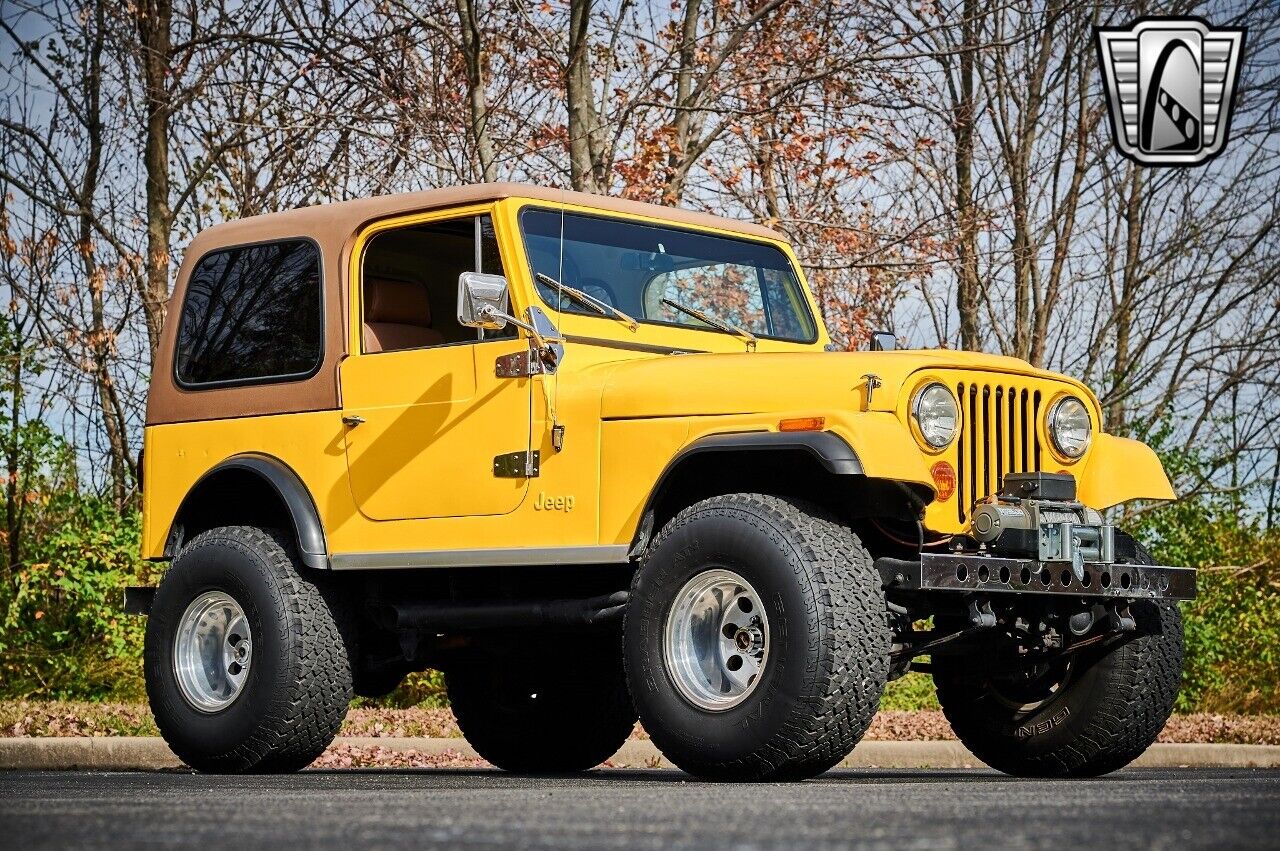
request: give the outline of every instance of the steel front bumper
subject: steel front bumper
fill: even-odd
[[[974,593],[1063,594],[1079,597],[1134,599],[1190,600],[1196,597],[1196,572],[1193,568],[1128,564],[1084,563],[1082,579],[1070,562],[945,553],[925,553],[919,561],[885,558],[875,560],[887,589]]]

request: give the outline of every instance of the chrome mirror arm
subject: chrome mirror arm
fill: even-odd
[[[491,305],[485,304],[479,310],[479,315],[491,320],[502,320],[526,331],[530,334],[538,350],[544,358],[549,358],[551,363],[555,363],[558,359],[555,344],[562,344],[566,341],[560,336],[544,336],[534,325],[509,314],[503,312]]]

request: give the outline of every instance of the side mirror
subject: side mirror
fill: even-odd
[[[487,330],[501,330],[507,326],[508,296],[508,285],[504,276],[464,271],[459,278],[457,313],[458,322],[463,326]]]
[[[537,307],[529,308],[529,323],[507,313],[509,297],[507,280],[502,276],[464,271],[459,278],[457,317],[462,326],[488,330],[500,330],[511,324],[528,331],[542,360],[537,372],[554,372],[556,366],[563,356],[563,339],[550,319]]]
[[[871,351],[894,351],[897,347],[896,335],[891,331],[877,330],[872,333],[871,346]]]

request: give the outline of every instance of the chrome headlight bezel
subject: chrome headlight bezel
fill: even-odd
[[[937,381],[931,381],[918,388],[913,396],[910,408],[911,419],[917,439],[931,452],[940,452],[952,444],[960,432],[960,413],[959,404],[954,395],[946,385]],[[937,408],[944,401],[949,406],[951,423],[949,430],[939,422],[946,420],[946,412]]]
[[[1094,431],[1092,418],[1084,401],[1074,395],[1064,394],[1052,403],[1046,415],[1045,429],[1055,454],[1067,462],[1074,462],[1083,457],[1091,445]],[[1064,434],[1071,429],[1075,434]],[[1083,427],[1083,436],[1079,435]]]

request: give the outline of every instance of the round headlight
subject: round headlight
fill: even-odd
[[[958,425],[958,407],[954,397],[948,389],[940,383],[930,383],[918,391],[912,405],[911,411],[921,437],[932,448],[941,449],[949,445],[956,436]]]
[[[1072,396],[1064,396],[1052,405],[1048,415],[1048,432],[1055,448],[1062,456],[1071,459],[1077,459],[1083,455],[1090,445],[1092,434],[1092,426],[1086,406],[1078,399]]]

